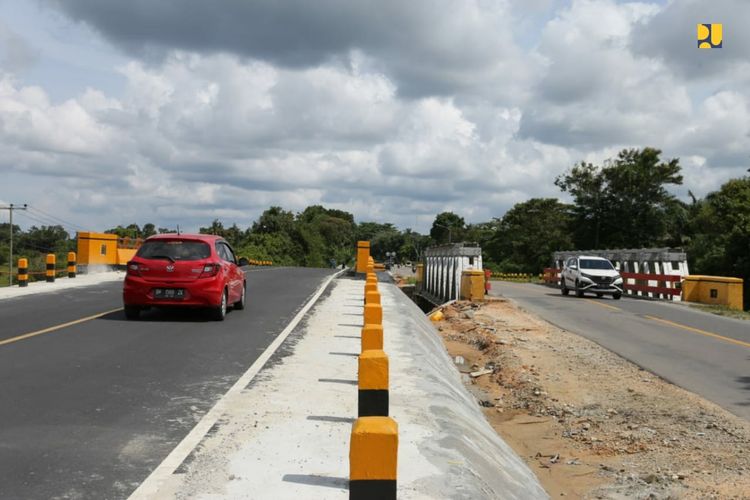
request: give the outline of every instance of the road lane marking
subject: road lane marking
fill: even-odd
[[[613,310],[618,311],[623,311],[620,308],[591,299],[585,299],[586,301],[595,305]]]
[[[115,313],[123,310],[123,307],[118,308],[68,322],[43,329],[0,341],[0,346],[13,343],[33,337],[49,333],[71,326],[96,319],[100,318],[109,314]]]
[[[750,343],[727,337],[714,333],[703,330],[678,323],[652,316],[646,315],[644,317],[653,321],[659,322],[673,327],[683,329],[691,332],[710,337],[741,346],[750,348]]]
[[[346,271],[342,270],[330,276],[322,283],[314,294],[276,338],[227,392],[203,417],[198,423],[172,451],[151,473],[129,497],[129,500],[158,498],[159,491],[177,469],[202,441],[210,430],[224,413],[232,401],[240,397],[242,392],[260,371],[304,317],[324,292],[332,280]]]

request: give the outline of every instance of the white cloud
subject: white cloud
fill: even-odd
[[[298,211],[315,202],[353,212],[359,220],[377,219],[425,230],[435,212],[452,209],[474,222],[501,215],[511,205],[532,196],[560,196],[553,179],[578,160],[601,161],[624,147],[654,146],[683,159],[687,188],[700,195],[730,176],[744,173],[750,141],[750,117],[747,75],[725,73],[716,89],[684,77],[666,58],[634,48],[634,40],[649,23],[661,23],[674,4],[618,3],[608,0],[538,0],[526,17],[518,17],[524,3],[452,3],[447,15],[420,3],[387,7],[405,16],[389,23],[381,20],[357,33],[349,26],[341,37],[321,41],[303,65],[299,46],[290,52],[275,38],[277,45],[256,49],[232,47],[230,37],[218,45],[192,46],[160,37],[161,57],[112,63],[125,82],[124,91],[113,93],[91,85],[72,98],[55,102],[50,89],[28,83],[6,71],[0,79],[0,168],[6,180],[1,191],[17,186],[28,202],[57,207],[57,213],[96,229],[135,221],[196,228],[217,217],[247,225],[271,204]],[[514,40],[513,21],[539,30],[521,46]],[[318,37],[327,24],[320,20]],[[44,189],[26,189],[30,182]]]

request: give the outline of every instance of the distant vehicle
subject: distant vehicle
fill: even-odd
[[[245,308],[246,294],[245,272],[239,267],[248,264],[246,258],[238,259],[229,244],[220,236],[197,234],[162,234],[148,238],[128,264],[123,290],[124,311],[127,319],[138,319],[141,311],[154,306],[208,307],[214,320],[221,321],[225,318],[228,307],[240,310]]]
[[[567,296],[572,289],[578,297],[583,297],[586,292],[594,293],[599,297],[610,294],[614,300],[619,300],[623,292],[623,279],[610,261],[604,258],[591,256],[570,257],[565,263],[561,275],[561,293]]]

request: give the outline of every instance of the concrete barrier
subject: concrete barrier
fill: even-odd
[[[711,276],[691,275],[685,277],[682,285],[684,301],[718,305],[723,305],[735,310],[743,310],[743,279],[739,278]]]
[[[383,350],[366,350],[358,357],[358,417],[377,416],[389,416],[389,364],[388,357]]]
[[[361,351],[363,352],[367,350],[383,350],[383,325],[365,324],[361,331]]]
[[[394,285],[381,283],[381,294],[384,311],[383,322],[385,351],[389,353],[390,381],[390,415],[398,421],[400,436],[408,436],[399,447],[400,463],[409,465],[399,469],[399,484],[409,484],[420,490],[418,494],[403,496],[409,498],[526,499],[549,498],[532,472],[486,421],[475,398],[468,393],[436,330],[420,309]]]
[[[349,500],[393,500],[397,499],[398,439],[398,425],[393,419],[386,417],[361,417],[356,420],[353,426],[351,435]]]

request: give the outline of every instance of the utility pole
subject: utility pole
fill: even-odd
[[[13,281],[12,265],[13,267],[13,210],[27,210],[27,204],[23,204],[23,207],[18,206],[14,206],[14,204],[10,204],[9,206],[5,207],[0,207],[0,209],[9,211],[9,219],[10,225],[9,254],[10,252],[9,261],[9,286],[12,286]]]

